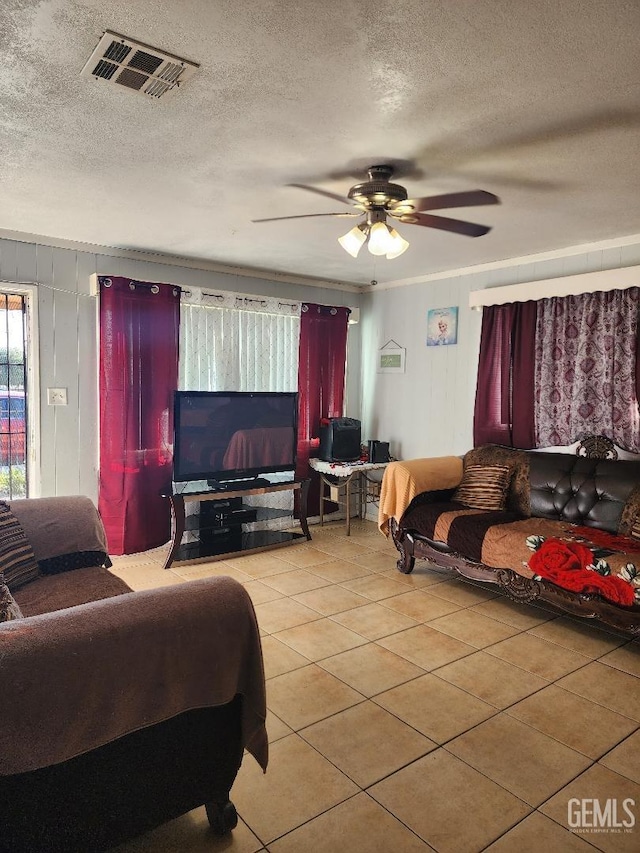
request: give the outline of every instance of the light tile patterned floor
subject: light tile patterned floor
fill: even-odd
[[[201,808],[117,849],[122,853],[219,853],[334,853],[412,853],[434,850],[444,853],[540,853],[587,853],[596,850],[618,853],[640,850],[640,643],[544,608],[512,604],[489,586],[473,585],[418,564],[412,576],[401,575],[395,567],[396,551],[371,522],[354,522],[348,539],[342,521],[312,528],[313,542],[231,560],[163,570],[164,549],[114,560],[114,571],[136,590],[226,573],[245,585],[255,604],[262,635],[269,712],[270,764],[266,775],[246,756],[231,794],[241,820],[231,839],[217,840],[209,831]],[[567,823],[569,798],[616,799],[621,814],[623,799],[634,799],[636,826],[627,831],[571,832]]]

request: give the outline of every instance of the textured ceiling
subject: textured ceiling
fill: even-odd
[[[353,283],[385,282],[640,232],[639,140],[640,136],[640,4],[635,0],[414,0],[380,1],[317,0],[111,0],[3,0],[0,9],[0,229]],[[502,205],[441,212],[493,226],[489,235],[474,239],[410,225],[398,227],[412,245],[400,259],[375,259],[365,250],[354,260],[338,245],[337,238],[352,226],[349,220],[328,217],[252,225],[253,218],[348,210],[330,200],[286,185],[297,181],[345,195],[371,163],[399,162],[399,179],[413,197],[478,187],[500,195]],[[198,74],[171,98],[156,101],[79,76],[81,69],[106,28],[200,63]]]

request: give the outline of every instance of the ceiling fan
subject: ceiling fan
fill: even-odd
[[[491,227],[469,222],[430,214],[425,211],[447,208],[472,206],[499,203],[499,198],[490,192],[479,190],[455,192],[410,200],[406,188],[390,181],[394,171],[391,165],[375,165],[368,169],[368,180],[350,187],[347,198],[325,190],[302,184],[289,185],[350,205],[357,212],[343,212],[298,215],[251,220],[256,223],[291,219],[331,216],[361,218],[361,222],[337,240],[348,253],[355,257],[366,242],[369,250],[373,255],[384,255],[389,259],[399,257],[410,245],[396,230],[387,223],[388,218],[407,224],[434,228],[472,237],[483,236]]]

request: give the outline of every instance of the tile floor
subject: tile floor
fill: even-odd
[[[546,609],[512,604],[493,589],[451,578],[419,563],[412,575],[402,576],[395,567],[395,550],[371,522],[352,522],[352,535],[346,538],[342,521],[311,529],[314,541],[226,561],[163,569],[164,549],[115,559],[114,571],[136,589],[179,583],[210,575],[229,574],[245,585],[255,605],[262,636],[269,712],[270,764],[266,776],[247,755],[231,793],[241,821],[231,837],[220,841],[211,835],[201,808],[117,849],[122,853],[156,851],[258,853],[330,853],[344,849],[350,853],[410,853],[433,850],[445,853],[539,853],[640,851],[640,643]],[[567,824],[569,798],[615,799],[622,821],[622,800],[633,799],[635,828],[571,833]]]

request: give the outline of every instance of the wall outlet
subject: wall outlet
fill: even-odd
[[[47,388],[48,401],[48,405],[61,405],[66,406],[68,402],[67,399],[67,388]]]

